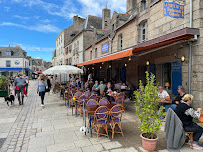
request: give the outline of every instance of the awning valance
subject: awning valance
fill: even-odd
[[[117,52],[103,57],[96,59],[85,62],[77,65],[78,66],[88,65],[96,63],[100,63],[102,62],[109,61],[122,58],[126,57],[131,56],[133,55],[132,50],[133,49],[127,49],[129,50],[125,50],[121,52]]]
[[[122,58],[126,57],[131,56],[134,54],[149,50],[160,47],[169,45],[170,44],[184,40],[188,40],[194,37],[194,35],[198,35],[200,34],[199,29],[195,28],[183,28],[183,29],[167,34],[151,40],[141,43],[131,47],[131,49],[126,50],[119,52],[114,53],[103,57],[85,62],[77,65],[78,66],[88,65],[92,64],[97,63],[108,61]]]
[[[0,71],[22,71],[22,68],[0,68]]]
[[[199,29],[193,28],[183,28],[183,29],[167,34],[151,40],[138,44],[133,47],[133,53],[140,52],[146,50],[148,50],[160,47],[167,45],[183,40],[188,40],[194,37],[194,35],[199,35]]]

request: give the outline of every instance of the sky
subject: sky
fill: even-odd
[[[19,46],[27,52],[27,54],[33,58],[42,58],[47,61],[52,61],[52,52],[56,49],[56,44],[55,40],[62,30],[72,25],[72,17],[75,15],[85,18],[89,15],[102,16],[102,11],[106,3],[112,14],[114,10],[120,13],[126,13],[126,0],[0,0],[0,47],[15,46]]]

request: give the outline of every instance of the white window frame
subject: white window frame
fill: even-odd
[[[5,56],[11,56],[12,52],[10,51],[6,51],[5,54]]]
[[[146,3],[147,1],[146,0],[142,0],[141,3],[142,7],[142,11],[146,10],[147,8]]]
[[[6,60],[6,66],[7,67],[11,67],[11,61],[10,60]],[[7,66],[8,64],[7,63],[9,63],[10,66]]]
[[[118,49],[121,50],[123,49],[123,35],[121,33],[118,37],[118,42],[119,40],[118,44],[118,46],[119,44]]]
[[[141,23],[141,28],[140,29],[141,31],[140,30],[141,37],[141,42],[143,42],[147,41],[147,21],[145,22],[142,24]],[[145,28],[145,34],[144,33],[143,35],[143,31]],[[145,39],[144,36],[144,34],[145,35]]]

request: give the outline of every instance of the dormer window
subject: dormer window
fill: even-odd
[[[5,56],[11,56],[11,51],[6,51],[5,54]]]

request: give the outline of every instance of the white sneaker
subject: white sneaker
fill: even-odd
[[[44,107],[44,104],[41,104],[42,107]]]
[[[193,149],[199,150],[203,150],[203,147],[200,146],[196,144],[193,144]],[[191,147],[191,146],[190,145],[190,147]]]

